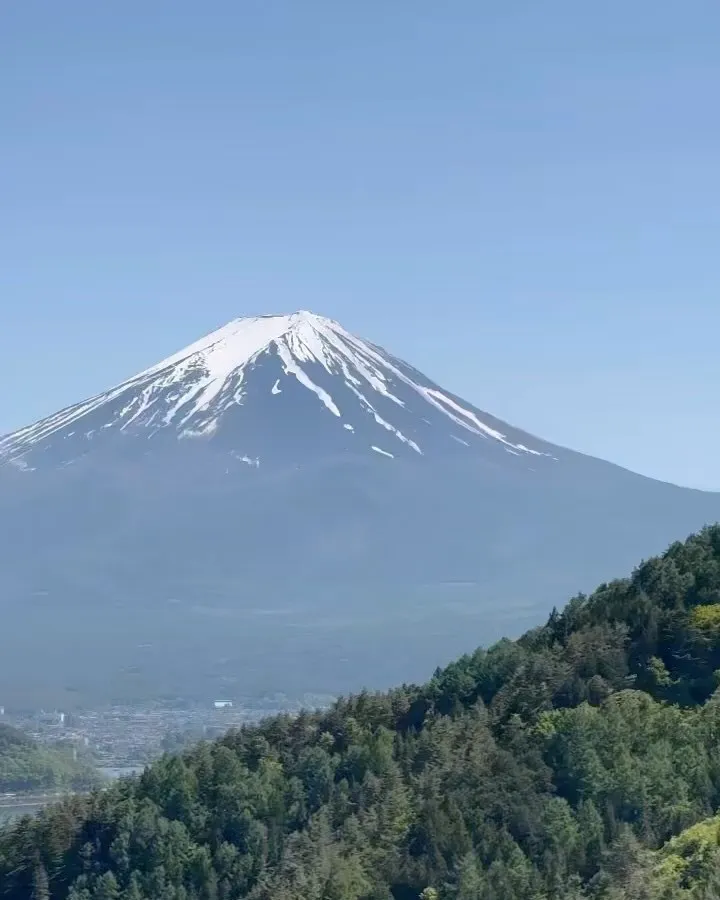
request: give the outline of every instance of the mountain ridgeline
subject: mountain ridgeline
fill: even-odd
[[[421,686],[406,685],[386,693],[362,692],[337,702],[329,711],[274,718],[153,764],[143,775],[87,797],[78,797],[5,831],[0,838],[0,895],[8,900],[337,900],[687,900],[720,898],[720,629],[720,527],[713,526],[641,564],[630,577],[601,585],[591,596],[579,595],[517,641],[504,640],[456,660]]]
[[[304,313],[239,319],[115,387],[0,439],[0,696],[6,704],[62,706],[163,696],[193,698],[281,692],[345,692],[421,679],[429,667],[471,649],[470,639],[488,642],[538,623],[556,599],[587,589],[720,517],[720,496],[659,483],[606,463],[553,445],[484,413],[388,352],[321,316]]]

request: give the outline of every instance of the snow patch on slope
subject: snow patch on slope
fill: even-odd
[[[288,348],[281,343],[278,343],[277,348],[278,355],[283,362],[285,373],[294,375],[301,384],[315,393],[326,407],[337,417],[341,416],[340,411],[330,396],[325,390],[314,383],[297,363]]]

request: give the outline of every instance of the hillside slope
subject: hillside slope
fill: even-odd
[[[720,517],[720,496],[663,484],[541,440],[497,419],[440,386],[399,358],[320,316],[298,314],[238,320],[124,382],[0,440],[0,613],[0,694],[7,703],[63,706],[177,695],[207,700],[219,695],[348,691],[422,678],[429,666],[541,621],[556,598],[586,589]]]
[[[42,747],[20,731],[5,724],[0,724],[0,792],[19,793],[29,791],[49,791],[67,789],[84,789],[99,782],[99,775],[89,766],[81,762],[77,762],[69,750],[50,747]]]
[[[580,900],[661,900],[718,896],[717,828],[709,820],[720,807],[720,527],[712,527],[639,566],[631,577],[602,585],[589,597],[579,596],[517,642],[505,641],[457,660],[422,686],[406,685],[387,694],[364,693],[339,701],[329,712],[276,718],[152,765],[143,776],[86,799],[77,799],[6,832],[0,839],[0,896],[16,900],[40,896],[60,900],[241,900],[390,900],[497,900]]]

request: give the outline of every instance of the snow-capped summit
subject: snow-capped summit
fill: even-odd
[[[503,425],[431,382],[412,367],[373,344],[354,336],[337,322],[304,310],[292,314],[239,318],[122,383],[0,440],[0,457],[30,466],[41,457],[66,462],[122,435],[171,436],[180,439],[215,439],[218,446],[259,464],[280,458],[288,462],[303,458],[342,453],[376,454],[389,459],[404,455],[423,456],[454,452],[500,452],[524,459],[550,455],[545,445]]]

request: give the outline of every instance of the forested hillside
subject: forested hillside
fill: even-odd
[[[70,751],[50,748],[40,746],[20,731],[4,724],[0,724],[0,792],[20,792],[36,790],[83,789],[100,781],[99,776],[91,767],[75,760]]]
[[[386,694],[363,694],[340,701],[326,713],[276,718],[156,763],[142,777],[66,803],[5,832],[0,839],[0,895],[15,900],[230,900],[247,897],[256,900],[532,900],[720,898],[720,759],[720,527],[712,527],[639,566],[631,577],[601,586],[590,597],[580,596],[517,642],[503,641],[438,670],[426,686],[405,686]]]

